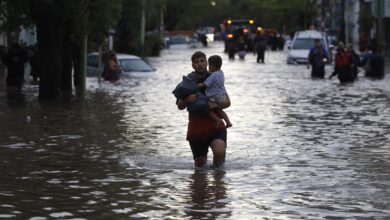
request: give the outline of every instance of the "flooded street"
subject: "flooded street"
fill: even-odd
[[[190,57],[196,49],[180,50],[164,50],[160,57],[150,58],[149,62],[158,72],[158,76],[127,79],[116,85],[104,82],[100,87],[95,78],[88,78],[86,96],[67,103],[38,103],[37,98],[37,86],[25,86],[24,96],[9,100],[5,97],[3,86],[0,92],[0,162],[1,166],[0,197],[0,219],[249,219],[390,219],[390,78],[388,73],[384,80],[375,81],[364,78],[360,72],[360,79],[352,84],[340,85],[337,79],[313,80],[305,66],[286,65],[287,51],[267,51],[264,64],[257,64],[254,54],[247,54],[246,60],[228,60],[221,43],[217,42],[206,48],[200,48],[208,55],[222,55],[227,89],[233,105],[226,110],[234,126],[228,129],[227,158],[224,170],[205,169],[195,171],[190,149],[186,140],[187,112],[178,110],[171,92],[184,75],[192,71]],[[326,68],[327,77],[331,72],[332,66]]]

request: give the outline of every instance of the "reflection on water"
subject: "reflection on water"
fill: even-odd
[[[0,196],[0,219],[233,219],[390,219],[390,172],[390,131],[390,100],[389,77],[378,81],[368,80],[362,77],[352,84],[341,85],[335,80],[312,80],[306,66],[289,66],[285,64],[286,52],[267,52],[265,64],[256,64],[255,57],[247,56],[245,60],[229,60],[223,52],[223,45],[217,42],[203,49],[208,55],[219,54],[224,58],[223,70],[226,76],[226,86],[233,105],[226,110],[235,126],[228,130],[228,150],[225,170],[204,169],[194,170],[191,152],[185,138],[187,122],[187,112],[177,110],[171,91],[183,75],[191,71],[190,57],[194,50],[164,50],[161,57],[148,59],[159,72],[157,76],[124,80],[115,85],[104,82],[100,86],[95,78],[88,79],[86,97],[78,97],[65,103],[37,103],[38,86],[27,86],[20,95],[7,96],[0,84],[0,163],[1,167]],[[332,71],[330,65],[327,69],[328,74]]]
[[[231,216],[231,208],[227,207],[228,203],[228,199],[227,199],[225,182],[224,181],[225,171],[221,170],[214,170],[211,174],[207,172],[200,170],[195,170],[194,174],[192,174],[191,183],[189,183],[190,198],[192,198],[188,202],[189,205],[185,209],[186,214],[192,219],[213,219],[226,218]]]

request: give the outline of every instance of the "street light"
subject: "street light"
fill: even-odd
[[[111,50],[113,49],[113,37],[116,31],[114,30],[116,29],[109,29],[108,34],[109,34],[108,39],[108,49]]]

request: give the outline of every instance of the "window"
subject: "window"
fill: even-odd
[[[154,71],[152,67],[149,66],[146,62],[141,59],[121,59],[123,60],[119,60],[120,64],[126,73],[127,72],[147,72]]]
[[[89,57],[88,55],[87,61],[87,65],[90,66],[94,67],[98,67],[98,56],[96,55],[90,55]]]
[[[311,49],[315,45],[314,43],[314,39],[312,38],[296,38],[294,42],[292,48],[293,49]],[[320,39],[321,45],[325,46],[326,45],[323,39]]]

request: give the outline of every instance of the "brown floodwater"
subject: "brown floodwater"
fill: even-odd
[[[100,86],[96,78],[88,78],[86,95],[65,103],[41,103],[37,101],[37,86],[26,84],[21,95],[7,99],[3,84],[0,88],[0,219],[29,219],[33,220],[52,219],[390,219],[390,78],[374,81],[361,77],[353,84],[340,85],[336,79],[313,80],[305,66],[286,65],[287,51],[267,51],[265,64],[256,64],[254,55],[249,52],[245,60],[228,60],[221,43],[215,42],[207,48],[201,48],[207,55],[218,54],[222,56],[227,88],[233,105],[226,110],[234,126],[228,130],[227,160],[224,169],[218,170],[207,167],[202,170],[194,170],[191,152],[185,138],[187,119],[187,112],[177,110],[174,97],[171,92],[183,75],[191,71],[190,55],[197,49],[164,50],[160,57],[149,58],[149,62],[158,72],[157,76],[125,79],[117,84],[103,82]],[[332,67],[328,66],[326,72],[330,75]]]

